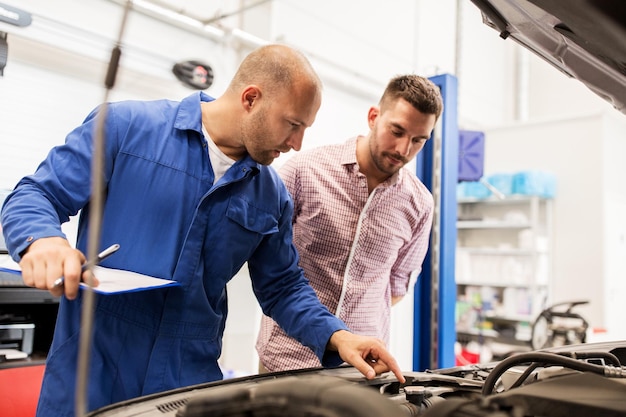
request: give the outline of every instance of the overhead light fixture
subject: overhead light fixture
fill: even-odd
[[[5,22],[16,26],[23,27],[27,26],[31,24],[32,20],[31,14],[27,12],[9,5],[0,2],[0,22]]]
[[[174,20],[189,26],[197,28],[200,28],[204,25],[198,20],[167,8],[160,6],[149,1],[139,0],[133,0],[133,7],[137,7],[145,9],[146,11],[150,11],[163,16],[169,19]]]
[[[140,10],[153,16],[161,18],[171,22],[174,22],[184,27],[194,29],[200,33],[204,33],[215,38],[224,38],[224,31],[208,24],[206,24],[197,19],[173,10],[145,0],[133,0],[133,8]],[[120,0],[113,0],[117,2]]]

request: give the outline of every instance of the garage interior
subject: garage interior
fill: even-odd
[[[87,110],[102,102],[106,88],[104,81],[110,54],[122,30],[122,53],[116,85],[108,92],[108,100],[183,98],[194,88],[183,84],[171,70],[176,64],[191,61],[206,64],[214,76],[205,92],[216,97],[223,91],[244,54],[267,42],[284,42],[305,52],[325,84],[323,103],[314,125],[306,133],[303,149],[339,142],[366,129],[365,110],[376,101],[388,78],[406,71],[428,76],[450,90],[444,106],[452,119],[442,121],[436,132],[444,141],[439,174],[445,178],[439,195],[440,217],[437,252],[427,259],[431,267],[418,280],[416,289],[393,309],[391,350],[405,370],[452,366],[458,362],[456,341],[486,349],[485,337],[497,343],[504,333],[521,343],[470,353],[489,356],[507,349],[529,348],[529,327],[545,306],[583,301],[575,310],[588,321],[588,341],[626,339],[620,301],[626,296],[626,190],[620,180],[626,177],[626,120],[623,114],[578,81],[570,78],[512,41],[500,38],[483,23],[480,11],[471,2],[459,0],[331,1],[301,2],[294,0],[223,0],[219,1],[135,0],[124,24],[125,0],[44,1],[9,2],[2,3],[28,11],[33,19],[26,27],[0,22],[0,35],[6,51],[0,78],[0,189],[5,197],[21,177],[32,172],[51,147],[62,143],[68,131],[81,122]],[[261,316],[244,267],[229,285],[230,305],[221,364],[231,377],[256,373],[258,359],[253,347]],[[524,240],[525,249],[534,254],[530,282],[521,277],[517,292],[494,289],[494,279],[475,279],[476,268],[496,268],[490,251],[506,252],[512,245],[501,228],[496,236],[482,237],[471,220],[521,216],[530,222],[531,241]],[[0,291],[0,317],[30,317],[35,329],[7,327],[2,334],[8,338],[16,332],[30,355],[42,360],[51,336],[56,300],[46,294],[3,282]],[[480,133],[481,181],[459,181],[459,161],[464,155],[458,132]],[[511,208],[495,203],[479,207],[475,199],[497,200],[503,190],[503,200],[517,200]],[[535,182],[522,191],[510,189],[514,178]],[[482,325],[487,310],[504,318]],[[481,252],[465,251],[463,245],[489,247]],[[412,169],[431,177],[419,160]],[[530,237],[515,231],[514,244]],[[76,228],[73,219],[65,229],[70,237]],[[278,166],[291,156],[284,154],[273,163]],[[509,255],[510,269],[520,254]],[[440,282],[439,288],[420,284]]]

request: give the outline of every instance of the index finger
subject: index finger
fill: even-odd
[[[370,355],[373,364],[373,368],[377,374],[382,372],[391,371],[395,375],[399,382],[404,383],[406,381],[398,364],[390,352],[385,349],[375,352],[373,351]]]
[[[64,279],[63,284],[65,296],[70,300],[75,299],[78,293],[78,288],[81,280],[82,272],[82,266],[80,257],[71,256],[65,258],[63,268],[63,275]]]
[[[377,373],[375,369],[365,360],[359,355],[355,355],[352,359],[347,361],[349,363],[365,376],[369,380],[374,379]]]

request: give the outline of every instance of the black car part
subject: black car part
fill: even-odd
[[[249,376],[186,387],[166,392],[133,399],[101,408],[90,413],[88,417],[337,417],[387,417],[444,416],[465,417],[473,416],[498,417],[551,417],[626,416],[626,369],[621,365],[626,363],[626,341],[573,345],[514,355],[500,362],[415,372],[403,372],[406,382],[401,384],[390,372],[368,381],[353,367],[347,366],[331,369],[307,369]]]
[[[589,325],[588,321],[578,313],[572,311],[576,306],[588,304],[588,301],[572,301],[555,304],[545,309],[544,309],[533,323],[531,331],[531,344],[533,349],[537,350],[556,346],[578,344],[586,342],[586,336]],[[566,311],[559,311],[564,308]]]
[[[334,377],[322,376],[295,377],[291,376],[265,382],[256,386],[241,387],[237,389],[217,390],[191,400],[177,412],[176,417],[291,417],[296,416],[319,417],[387,417],[411,415],[389,399],[375,394],[369,388]]]
[[[568,76],[577,79],[620,111],[626,114],[626,32],[626,2],[614,0],[470,0],[481,10],[483,23],[496,30],[502,39],[511,39],[543,59]]]

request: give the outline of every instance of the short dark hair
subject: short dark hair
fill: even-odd
[[[443,110],[443,101],[440,90],[436,85],[427,78],[412,74],[407,74],[394,77],[389,82],[380,100],[379,105],[383,111],[385,106],[389,103],[401,98],[407,101],[416,109],[422,113],[427,114],[434,114],[438,120]]]

